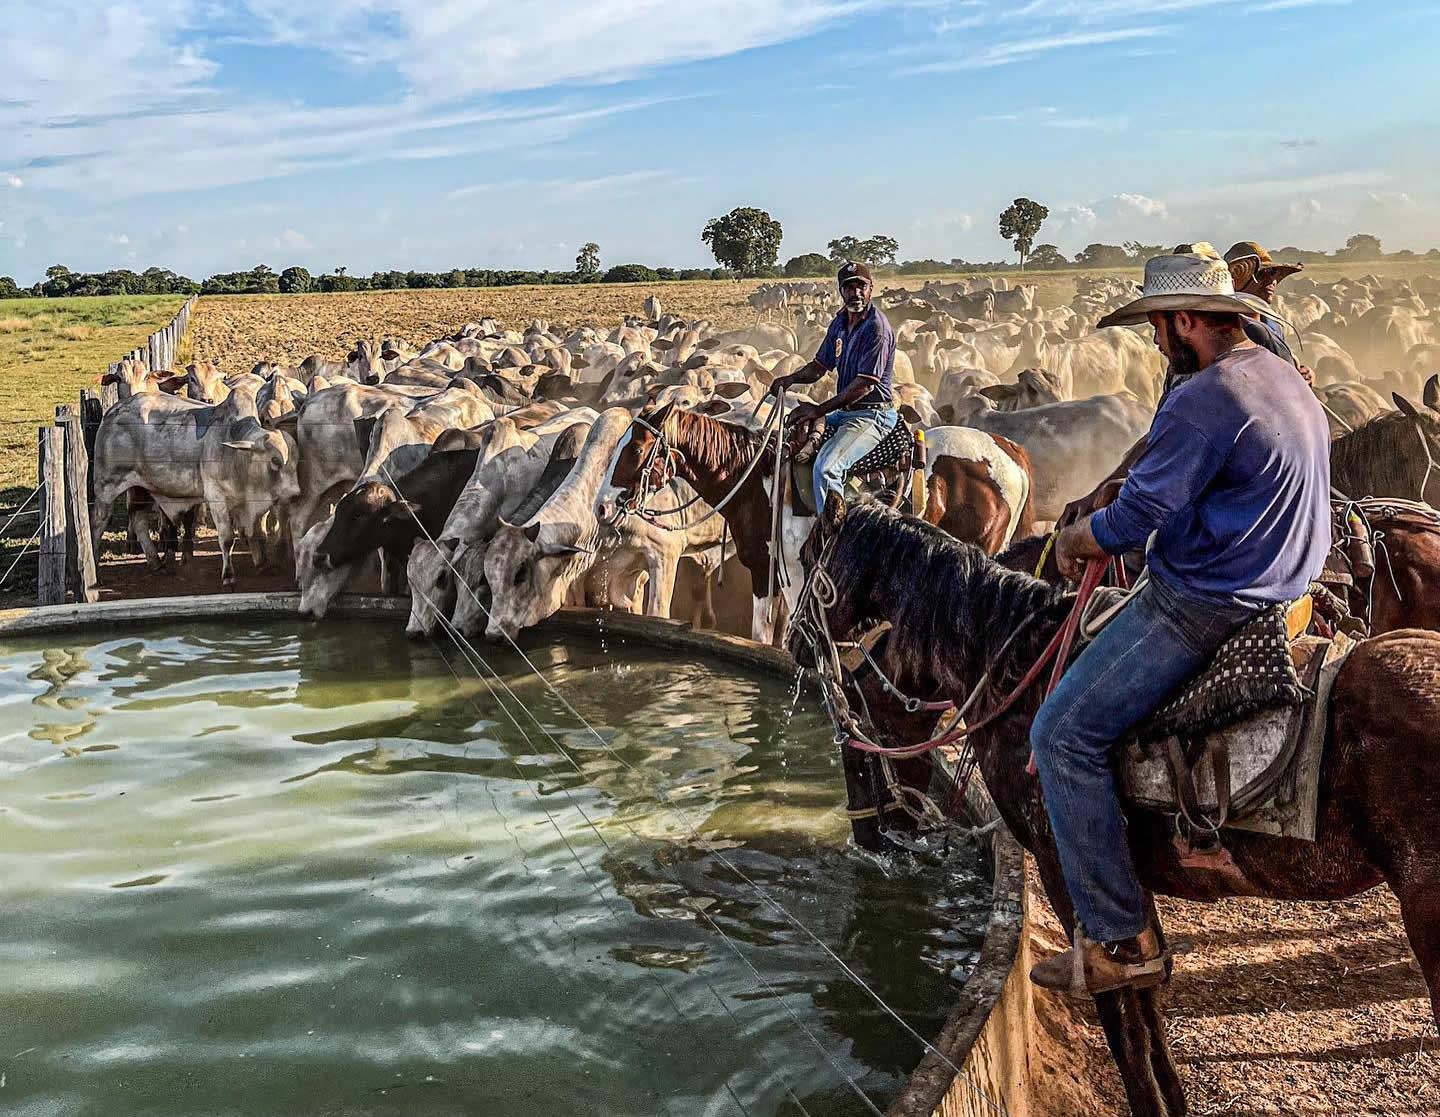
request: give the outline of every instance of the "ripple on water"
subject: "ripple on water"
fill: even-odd
[[[794,912],[922,1032],[933,1031],[978,949],[988,910],[974,850],[880,863],[850,851],[828,725],[798,687],[626,646],[620,663],[595,643],[537,647],[529,653],[599,734],[583,726],[511,651],[486,648],[487,659],[526,705],[519,730],[463,662],[458,685],[435,650],[366,624],[227,623],[95,641],[0,646],[0,766],[8,785],[0,820],[0,894],[8,923],[0,951],[0,1008],[13,1058],[4,1068],[7,1113],[199,1113],[221,1096],[235,1114],[316,1111],[534,1114],[582,1096],[593,1113],[729,1112],[732,1092],[755,1115],[783,1112],[791,1086],[812,1112],[865,1113],[864,1106],[792,1022],[801,1017],[844,1069],[883,1106],[918,1056],[913,1043],[774,906]]]

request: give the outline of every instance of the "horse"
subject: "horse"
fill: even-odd
[[[1321,766],[1316,839],[1312,842],[1227,830],[1224,843],[1234,865],[1201,869],[1182,865],[1167,814],[1126,806],[1130,847],[1153,920],[1155,893],[1202,901],[1237,895],[1296,901],[1343,899],[1385,882],[1399,899],[1407,935],[1430,991],[1432,1013],[1440,1022],[1440,828],[1427,807],[1440,770],[1440,634],[1406,628],[1358,643],[1336,677],[1327,716],[1327,745]],[[952,539],[932,526],[872,502],[850,507],[831,499],[800,554],[803,567],[830,587],[826,602],[814,591],[788,632],[787,645],[799,663],[816,668],[825,656],[808,609],[822,612],[826,637],[842,643],[889,621],[885,642],[871,653],[887,682],[865,675],[863,693],[871,724],[884,740],[904,742],[935,723],[934,713],[910,712],[886,687],[929,700],[961,700],[978,687],[977,710],[997,709],[1069,613],[1071,599],[1054,586],[1002,566],[973,546]],[[1033,687],[969,738],[979,770],[1004,822],[1034,857],[1048,900],[1069,935],[1075,920],[1036,775],[1027,772],[1030,726],[1043,696]],[[1102,993],[1095,1002],[1133,1114],[1143,1117],[1179,1117],[1189,1110],[1167,1043],[1159,988]]]
[[[1366,497],[1393,497],[1424,502],[1440,508],[1440,373],[1426,380],[1420,408],[1399,393],[1391,393],[1398,410],[1381,414],[1332,442],[1330,457],[1332,486],[1355,500]]]
[[[651,516],[645,500],[676,476],[684,477],[706,503],[721,510],[740,561],[750,572],[753,587],[752,638],[763,643],[776,642],[773,600],[778,592],[792,610],[803,579],[797,556],[815,518],[797,513],[786,496],[777,519],[770,495],[775,488],[776,450],[769,424],[760,431],[667,404],[648,407],[637,416],[618,445],[597,502],[597,514],[608,523],[629,512]],[[938,427],[926,432],[927,519],[959,538],[983,544],[992,552],[1007,544],[1017,533],[1031,530],[1029,460],[1022,448],[965,427]],[[781,542],[779,560],[771,567],[771,535],[777,522]],[[780,476],[779,492],[788,491],[788,478]]]

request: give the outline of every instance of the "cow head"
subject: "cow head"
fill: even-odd
[[[342,496],[335,509],[330,529],[317,548],[317,562],[329,568],[357,560],[382,545],[397,526],[409,527],[419,506],[398,498],[391,486],[371,481],[357,485]]]
[[[419,540],[412,550],[407,565],[407,579],[411,592],[411,609],[406,628],[407,637],[415,638],[432,635],[443,616],[448,618],[456,610],[458,585],[452,566],[459,543],[457,539],[445,538],[437,541]]]
[[[492,641],[513,640],[522,629],[533,626],[551,615],[561,607],[574,580],[589,566],[594,551],[565,537],[574,534],[574,525],[530,523],[521,527],[502,521],[487,549],[484,568],[492,599],[485,636]]]

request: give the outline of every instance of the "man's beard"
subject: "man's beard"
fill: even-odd
[[[866,304],[863,297],[856,296],[845,300],[846,309],[852,313],[860,313],[864,311]]]
[[[1195,348],[1189,343],[1179,338],[1172,331],[1169,341],[1169,372],[1171,377],[1177,379],[1191,377],[1201,370],[1199,355]]]

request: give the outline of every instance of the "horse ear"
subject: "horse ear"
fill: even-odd
[[[1436,410],[1440,410],[1440,374],[1433,374],[1426,380],[1423,390],[1422,401],[1426,407]]]
[[[821,515],[821,524],[825,533],[832,536],[838,533],[843,524],[846,512],[845,502],[840,494],[832,490],[827,493],[824,506]]]
[[[1398,410],[1404,414],[1412,418],[1418,418],[1418,413],[1415,405],[1399,392],[1392,391],[1391,396]]]

